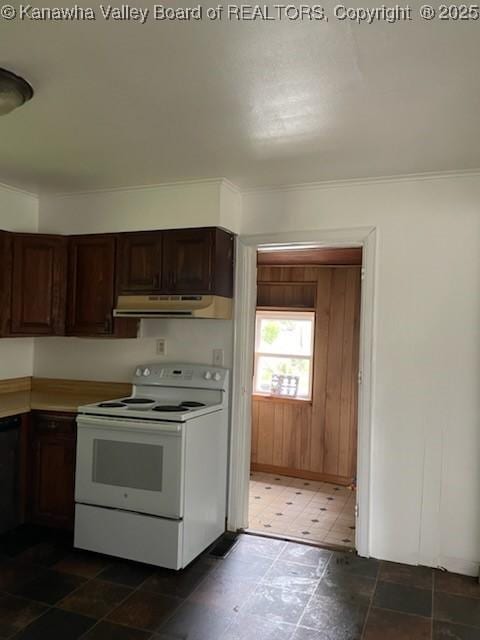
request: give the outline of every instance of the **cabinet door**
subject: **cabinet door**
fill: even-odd
[[[163,232],[152,231],[120,234],[119,239],[119,256],[118,261],[119,283],[119,293],[124,294],[156,293],[160,291],[161,287],[162,253],[162,244]]]
[[[164,235],[163,285],[165,291],[177,293],[192,293],[207,294],[212,291],[213,277],[214,229],[190,229],[166,231]]]
[[[9,334],[10,315],[11,305],[11,286],[12,252],[11,248],[12,234],[8,232],[0,231],[0,336],[2,337]]]
[[[43,235],[19,234],[13,236],[12,288],[11,295],[11,312],[10,335],[60,335],[64,334],[65,314],[65,294],[66,248],[64,239],[57,236]]]
[[[34,490],[32,515],[34,521],[40,524],[65,528],[69,528],[73,525],[74,511],[74,465],[75,449],[74,442],[65,439],[39,438],[34,444]]]
[[[112,335],[113,331],[114,284],[115,274],[115,258],[116,238],[112,235],[95,235],[69,237],[69,265],[67,317],[67,333],[71,335]]]
[[[57,416],[49,414],[34,414],[33,421],[33,465],[32,518],[34,522],[54,527],[69,528],[73,527],[74,513],[75,438],[75,423],[73,417]]]

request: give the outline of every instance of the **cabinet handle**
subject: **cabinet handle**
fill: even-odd
[[[46,424],[46,428],[49,430],[53,430],[57,429],[58,425],[53,421],[48,421]]]
[[[169,283],[169,288],[172,289],[174,288],[175,282],[175,277],[173,272],[169,272],[169,279],[168,277]]]
[[[105,318],[104,327],[106,333],[111,333],[112,321],[111,315],[109,314],[107,314]]]

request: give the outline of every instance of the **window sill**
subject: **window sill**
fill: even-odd
[[[279,396],[271,395],[266,395],[255,393],[253,393],[252,396],[254,400],[258,400],[275,403],[286,403],[291,404],[312,405],[312,399],[307,399],[288,397]]]

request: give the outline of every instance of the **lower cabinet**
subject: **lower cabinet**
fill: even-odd
[[[30,451],[31,455],[30,500],[30,520],[37,524],[53,527],[68,529],[73,528],[74,518],[74,493],[76,430],[75,415],[49,412],[32,412],[30,433],[31,441]]]

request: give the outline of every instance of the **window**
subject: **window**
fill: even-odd
[[[311,399],[313,363],[314,321],[315,316],[314,312],[299,312],[257,311],[256,318],[255,364],[254,389],[255,394],[280,396],[307,400]]]

